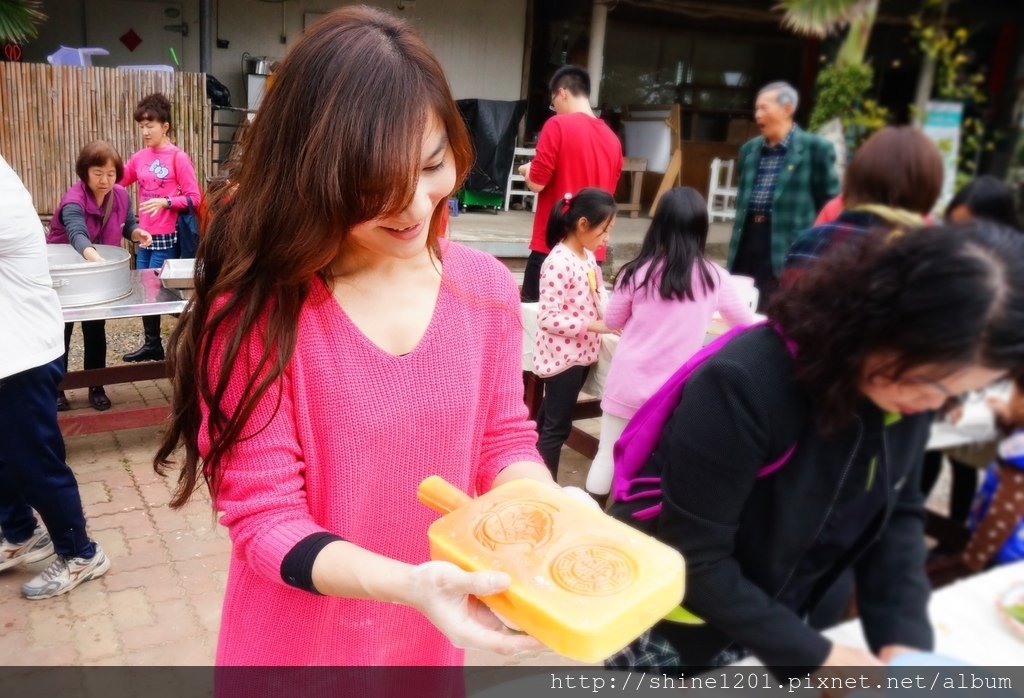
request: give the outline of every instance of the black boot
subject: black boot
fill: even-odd
[[[145,340],[143,345],[136,351],[123,355],[122,359],[126,362],[155,361],[163,360],[165,356],[160,335],[160,316],[144,316],[143,320]]]

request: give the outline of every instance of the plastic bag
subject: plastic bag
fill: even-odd
[[[206,79],[206,86],[207,96],[215,107],[231,107],[231,98],[229,89],[221,82],[211,75],[207,74]]]

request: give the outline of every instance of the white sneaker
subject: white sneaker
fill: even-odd
[[[110,569],[110,562],[97,542],[95,555],[91,558],[58,556],[44,571],[22,586],[22,593],[25,598],[34,600],[54,597],[68,592],[84,582],[100,577]]]
[[[50,536],[43,526],[37,525],[31,537],[23,543],[17,544],[0,537],[0,572],[23,564],[35,562],[42,560],[53,554],[54,550]]]

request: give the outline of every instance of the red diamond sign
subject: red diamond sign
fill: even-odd
[[[132,29],[130,29],[118,39],[128,48],[129,51],[134,51],[142,41],[141,37]]]

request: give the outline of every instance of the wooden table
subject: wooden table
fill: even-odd
[[[164,288],[160,282],[158,269],[132,270],[132,293],[126,297],[109,303],[62,309],[65,322],[76,322],[101,319],[112,319],[182,313],[187,302],[176,291]],[[65,437],[76,435],[142,427],[161,423],[169,416],[170,405],[163,405],[138,407],[115,407],[102,413],[87,407],[58,413],[58,420]],[[100,369],[69,371],[59,387],[61,391],[98,385],[108,385],[163,378],[167,375],[165,361],[150,361],[130,364],[120,364]]]
[[[630,193],[629,202],[621,202],[617,203],[619,212],[628,212],[630,218],[637,218],[641,211],[641,198],[643,187],[643,174],[647,169],[647,158],[623,157],[622,178],[629,183]]]

